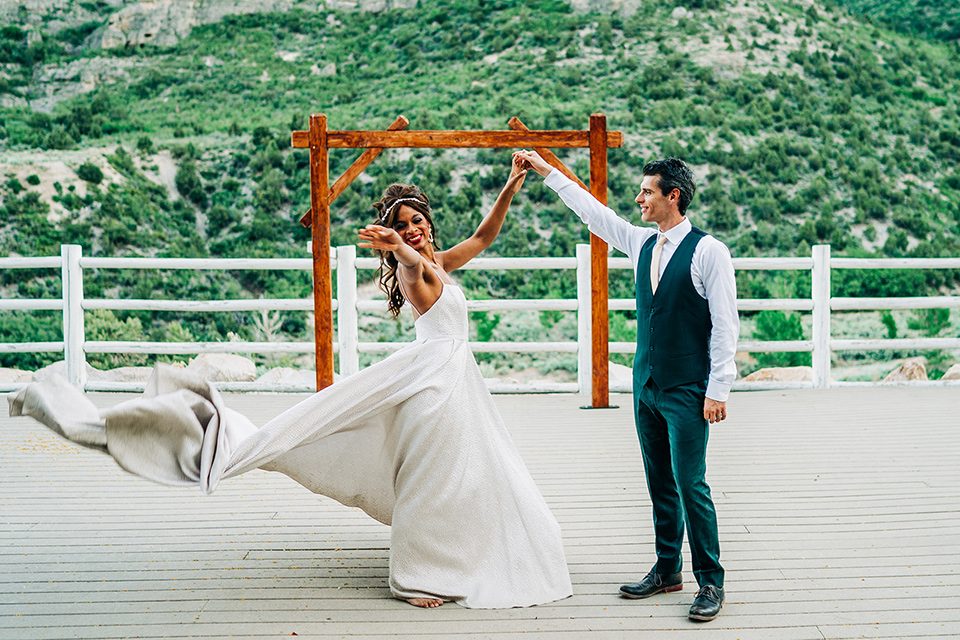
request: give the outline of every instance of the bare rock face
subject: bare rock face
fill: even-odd
[[[83,94],[94,91],[98,86],[123,81],[129,78],[129,69],[139,64],[133,59],[97,58],[78,59],[64,65],[54,63],[42,66],[35,80],[37,86],[42,89],[43,94],[30,100],[29,104],[32,109],[49,113],[58,102]]]
[[[403,9],[415,8],[417,4],[417,0],[329,0],[324,4],[331,9],[337,9],[345,11],[365,11],[378,12],[392,9],[405,8]]]
[[[806,366],[800,366],[796,367],[774,367],[764,368],[757,370],[742,379],[746,382],[764,382],[768,381],[787,382],[804,382],[813,380],[813,372],[812,367]]]
[[[617,13],[628,15],[633,14],[640,7],[644,4],[644,0],[569,0],[569,4],[575,11],[582,12]]]
[[[176,2],[172,0],[157,0],[128,5],[112,15],[105,26],[95,32],[87,42],[89,46],[109,49],[144,44],[154,44],[162,46],[171,46],[189,34],[195,23],[195,8],[192,2]]]
[[[941,379],[945,381],[952,380],[960,380],[960,364],[954,364],[945,372]]]
[[[186,370],[199,376],[206,380],[215,382],[220,381],[252,381],[256,379],[256,367],[253,361],[245,357],[234,354],[202,354],[191,360],[187,366]]]
[[[188,35],[196,25],[215,23],[230,15],[287,11],[293,8],[317,10],[317,3],[300,0],[145,0],[129,4],[110,16],[106,25],[92,34],[86,44],[92,47],[117,48],[152,44],[162,46],[172,46]]]
[[[100,19],[102,10],[110,11],[122,7],[127,0],[97,0],[97,2],[79,2],[75,0],[5,0],[0,3],[0,24],[14,24],[30,31],[32,27],[56,33],[63,28],[73,27]]]
[[[883,382],[898,382],[924,380],[928,379],[926,370],[923,358],[912,358],[905,361],[896,369],[890,372],[883,380]]]

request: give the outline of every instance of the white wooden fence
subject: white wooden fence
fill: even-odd
[[[314,353],[313,342],[109,342],[84,340],[84,311],[97,309],[202,312],[281,310],[313,311],[311,299],[168,300],[84,299],[83,279],[84,269],[149,269],[312,270],[312,259],[204,259],[83,257],[79,245],[62,245],[60,257],[0,257],[0,269],[61,269],[62,299],[0,299],[0,310],[63,310],[63,341],[51,342],[9,343],[0,336],[0,353],[31,352],[63,352],[68,380],[88,390],[134,390],[143,388],[141,383],[91,382],[86,381],[86,354]],[[788,341],[740,341],[737,350],[751,352],[812,352],[813,382],[735,383],[735,388],[822,387],[858,384],[833,381],[830,374],[832,352],[848,350],[960,349],[960,338],[831,339],[831,311],[951,308],[960,308],[960,296],[889,298],[830,298],[830,276],[832,269],[960,269],[960,259],[869,259],[831,258],[829,245],[816,245],[810,258],[735,258],[736,270],[812,270],[812,294],[810,298],[770,299],[739,299],[739,311],[777,310],[813,313],[812,339]],[[577,273],[577,299],[495,300],[472,300],[467,303],[470,311],[556,310],[578,313],[577,341],[566,342],[471,342],[473,352],[565,352],[577,354],[578,382],[531,385],[492,385],[493,392],[575,392],[590,395],[590,246],[578,244],[575,258],[475,258],[466,269],[574,269]],[[401,348],[401,343],[359,342],[358,312],[384,310],[383,300],[361,301],[357,299],[358,270],[377,269],[377,258],[357,258],[355,246],[343,246],[332,252],[331,266],[337,272],[338,298],[333,303],[338,329],[334,351],[339,354],[340,375],[350,375],[359,369],[359,353],[388,353]],[[219,387],[229,390],[309,390],[305,388],[251,383],[220,383]],[[635,309],[634,299],[610,299],[610,311]],[[635,342],[610,342],[610,353],[634,353]],[[634,269],[628,258],[610,258],[610,269]],[[611,391],[629,391],[628,386],[611,383]],[[12,383],[1,387],[8,390],[23,385]]]

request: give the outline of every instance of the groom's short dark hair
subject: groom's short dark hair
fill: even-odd
[[[665,158],[647,163],[643,169],[643,176],[659,176],[658,184],[663,195],[667,195],[675,189],[680,190],[680,196],[678,204],[680,214],[684,215],[687,208],[692,200],[696,190],[695,177],[692,171],[684,161],[676,158]]]

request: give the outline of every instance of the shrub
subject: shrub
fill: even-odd
[[[944,308],[935,308],[933,309],[924,309],[915,311],[913,316],[908,322],[908,326],[911,330],[920,331],[927,337],[935,337],[950,325],[950,309]]]
[[[218,204],[212,207],[208,214],[209,234],[211,235],[220,231],[240,221],[241,217],[240,212],[233,208]]]
[[[132,317],[121,321],[111,310],[99,310],[86,311],[85,318],[85,329],[86,339],[93,341],[138,341],[144,339],[142,324],[138,318]],[[108,369],[123,366],[132,366],[141,365],[146,362],[146,356],[142,354],[88,354],[88,362],[93,366],[100,369]]]
[[[754,338],[764,341],[799,340],[804,340],[801,318],[798,314],[792,313],[788,314],[782,311],[764,311],[757,314],[756,326],[754,332]],[[812,359],[811,354],[806,352],[775,352],[757,354],[757,362],[763,366],[810,366]]]
[[[73,148],[76,144],[74,138],[67,132],[65,128],[61,126],[57,126],[44,138],[42,146],[47,149],[64,150]]]
[[[200,178],[197,172],[195,163],[188,162],[181,165],[178,169],[175,178],[175,183],[177,188],[181,195],[201,207],[205,207],[207,203],[207,197]]]
[[[103,180],[103,174],[101,169],[96,165],[90,162],[84,162],[76,171],[78,177],[87,182],[93,184],[100,184]]]

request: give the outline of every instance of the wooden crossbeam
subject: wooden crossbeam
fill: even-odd
[[[367,148],[331,187],[328,197],[328,204],[332,204],[352,182],[358,176],[382,153],[383,148]],[[408,119],[401,115],[387,127],[387,131],[403,130],[409,123]],[[300,219],[301,225],[308,228],[311,226],[311,209],[306,212]]]
[[[328,148],[519,148],[528,147],[551,148],[588,148],[590,144],[589,131],[507,131],[329,131],[327,135]],[[307,148],[309,144],[308,132],[296,131],[292,133],[292,145],[296,148]],[[617,148],[623,145],[623,132],[608,132],[605,146]]]

